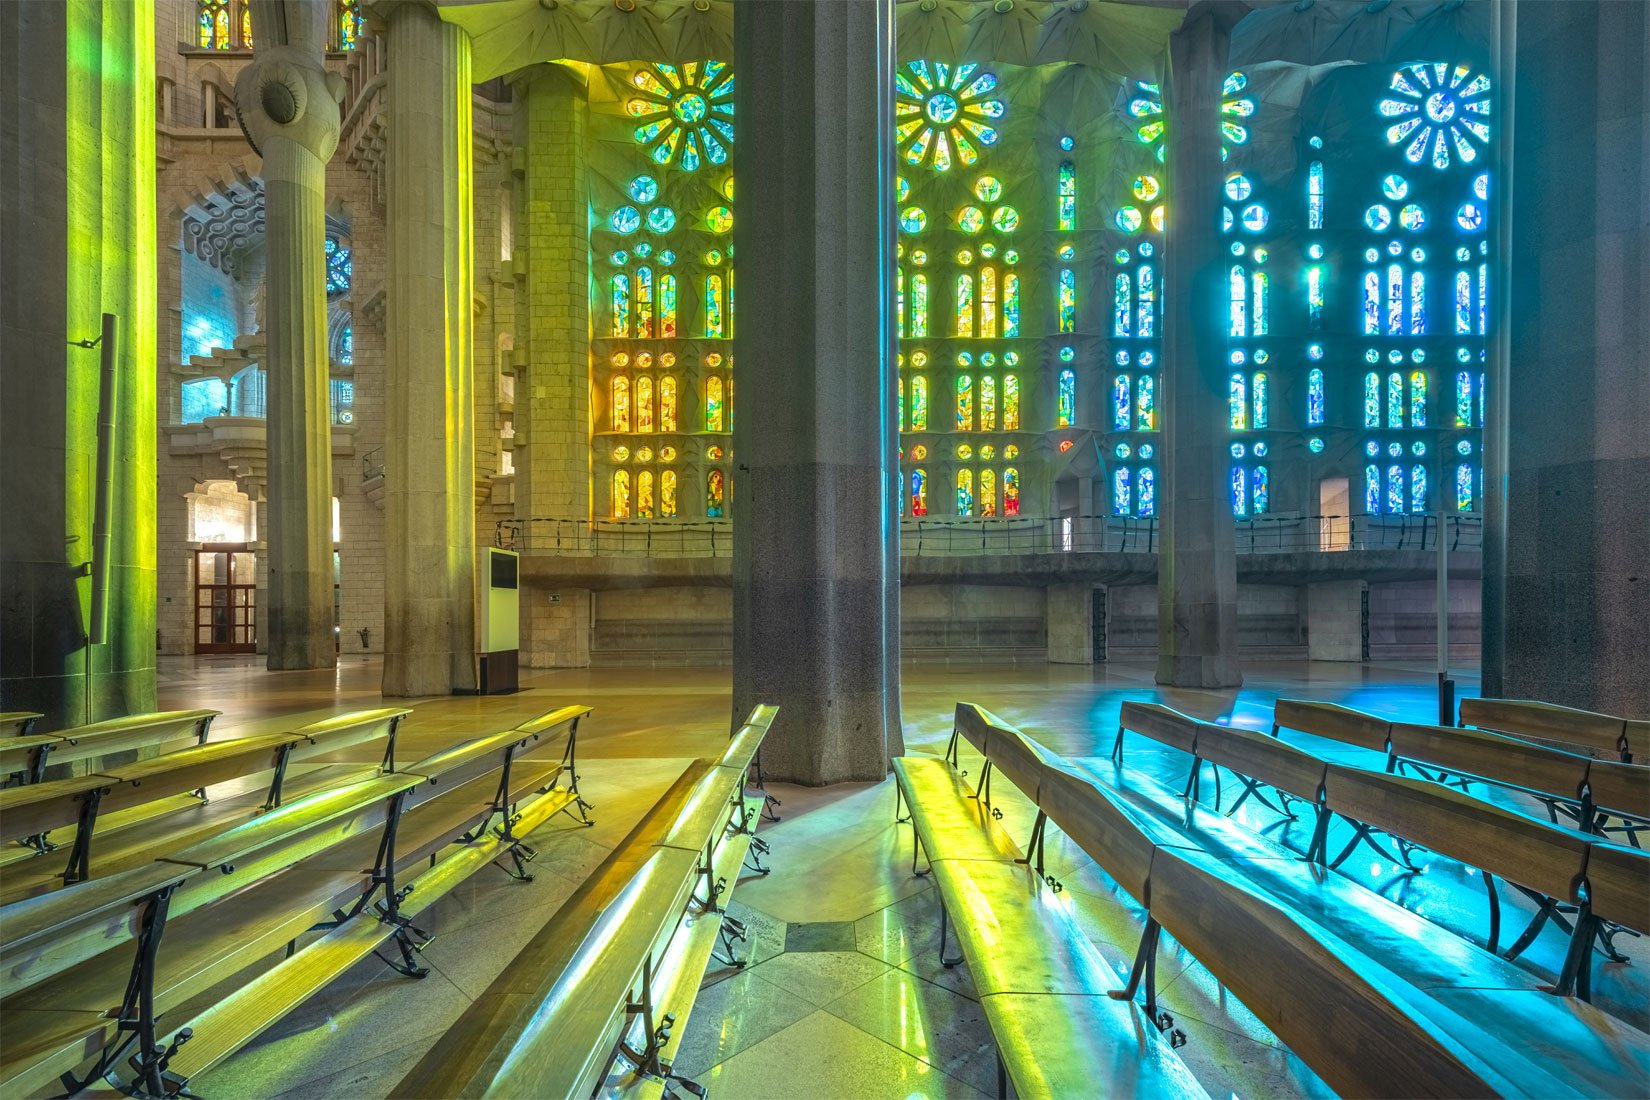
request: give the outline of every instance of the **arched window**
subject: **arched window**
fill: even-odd
[[[337,0],[337,48],[341,51],[353,50],[358,44],[365,31],[364,17],[361,12],[361,0]]]
[[[1007,467],[1003,472],[1003,512],[1005,516],[1016,516],[1020,514],[1020,492],[1019,473],[1015,467]]]
[[[629,307],[630,297],[628,277],[622,273],[613,275],[610,281],[611,291],[611,320],[610,335],[615,338],[626,338],[629,334]]]
[[[637,474],[636,487],[636,502],[635,513],[638,518],[653,518],[655,506],[655,474],[650,470],[642,470]]]
[[[1058,198],[1057,225],[1059,231],[1070,231],[1076,229],[1077,213],[1077,190],[1076,169],[1072,161],[1067,160],[1060,163],[1058,171],[1057,200]]]
[[[973,320],[974,279],[971,273],[963,272],[956,275],[955,288],[954,335],[961,337],[968,337],[974,335]]]
[[[675,518],[678,514],[678,476],[676,470],[666,469],[660,472],[659,485],[659,514],[661,518]]]
[[[1229,300],[1228,305],[1230,337],[1241,338],[1248,336],[1248,286],[1245,270],[1242,265],[1232,265],[1229,274]]]
[[[726,430],[725,422],[724,383],[720,376],[712,375],[705,382],[705,403],[704,407],[705,427],[706,432],[722,432]]]
[[[928,514],[927,494],[927,474],[923,468],[915,468],[911,474],[910,492],[911,502],[911,514],[915,517],[920,517]]]
[[[997,424],[997,404],[996,379],[990,375],[980,375],[979,380],[979,414],[978,431],[995,431]]]
[[[722,518],[725,514],[725,475],[722,470],[713,468],[707,473],[706,514],[708,518]]]
[[[1248,415],[1248,380],[1242,372],[1234,372],[1229,377],[1229,422],[1231,429],[1238,431],[1247,430],[1249,426]]]
[[[636,423],[637,433],[651,433],[654,429],[654,383],[652,377],[645,375],[639,375],[634,382]]]
[[[1241,517],[1250,515],[1249,492],[1249,477],[1248,472],[1243,466],[1232,466],[1230,482],[1232,509],[1234,515]]]
[[[653,297],[653,273],[651,268],[645,266],[638,269],[634,277],[633,300],[635,319],[635,334],[637,338],[646,339],[653,337],[654,304]]]
[[[1125,465],[1113,468],[1112,477],[1112,514],[1122,516],[1130,514],[1132,509],[1131,469]]]
[[[982,468],[979,473],[979,507],[981,516],[990,517],[997,515],[996,474],[991,468]]]
[[[1113,431],[1128,431],[1131,426],[1131,411],[1132,405],[1131,380],[1129,374],[1119,374],[1115,377],[1112,397],[1113,413]]]
[[[1067,369],[1061,371],[1058,380],[1057,415],[1056,427],[1071,427],[1075,420],[1076,380],[1074,371]]]
[[[1252,421],[1254,430],[1262,430],[1268,427],[1268,409],[1269,395],[1268,374],[1262,370],[1254,373],[1251,380],[1251,388],[1253,412]]]
[[[1136,272],[1138,318],[1137,333],[1140,338],[1152,338],[1155,334],[1155,304],[1156,300],[1154,270],[1151,264],[1141,264]]]
[[[626,375],[613,375],[610,384],[610,405],[609,412],[610,430],[617,432],[631,432],[631,415],[630,382]]]
[[[1003,409],[1002,426],[1004,431],[1018,431],[1020,427],[1020,389],[1018,375],[1008,374],[1002,378],[1003,396]]]
[[[659,275],[658,296],[658,337],[662,339],[674,339],[677,335],[677,318],[678,308],[677,285],[675,276],[667,273]]]
[[[1113,332],[1113,337],[1126,338],[1132,336],[1132,281],[1127,273],[1119,272],[1115,278]]]
[[[1269,491],[1269,480],[1267,467],[1263,465],[1258,465],[1251,472],[1251,506],[1253,514],[1260,515],[1268,512],[1270,500]]]
[[[1455,467],[1455,481],[1456,507],[1459,512],[1474,512],[1475,492],[1475,477],[1474,468],[1470,463],[1462,462]]]
[[[965,469],[959,469],[956,475],[956,514],[961,517],[969,517],[974,515],[973,475],[971,470]]]
[[[659,431],[664,432],[676,432],[678,428],[678,383],[674,376],[666,375],[659,378]]]
[[[961,374],[956,377],[955,386],[956,429],[963,431],[973,430],[974,422],[974,401],[972,376],[965,374]]]
[[[1063,333],[1075,333],[1076,307],[1076,285],[1074,272],[1068,268],[1061,268],[1058,274],[1058,332]]]
[[[726,319],[727,309],[723,277],[713,273],[705,278],[705,320],[704,333],[707,338],[724,338],[726,334]]]
[[[631,517],[631,477],[629,471],[621,469],[613,472],[611,480],[611,514],[614,519],[625,519]]]
[[[926,337],[929,331],[929,282],[926,273],[918,272],[911,277],[911,311],[910,336],[919,338]]]
[[[1155,411],[1154,380],[1151,375],[1141,374],[1136,381],[1136,430],[1147,431],[1155,430]]]
[[[979,273],[979,336],[983,338],[996,338],[998,329],[997,272],[995,267],[987,265],[981,267]]]
[[[201,49],[224,50],[234,48],[231,36],[230,5],[228,0],[200,0],[198,11],[198,44]]]
[[[1138,473],[1137,514],[1142,517],[1155,516],[1155,473],[1153,468],[1149,466],[1142,466]]]
[[[1324,424],[1325,412],[1324,374],[1321,369],[1314,368],[1309,371],[1308,382],[1307,424],[1315,426]]]
[[[1003,338],[1016,338],[1020,336],[1020,323],[1021,317],[1019,276],[1012,271],[1008,271],[1003,274],[1002,333]]]
[[[924,374],[913,375],[911,386],[910,424],[913,431],[928,431],[929,390],[928,379]]]

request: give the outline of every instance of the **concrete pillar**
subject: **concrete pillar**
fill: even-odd
[[[1095,585],[1087,583],[1052,585],[1048,587],[1046,605],[1047,659],[1050,663],[1069,664],[1091,664],[1095,662],[1093,609]]]
[[[1570,4],[1521,0],[1517,9],[1516,100],[1512,194],[1510,352],[1507,388],[1504,598],[1486,560],[1484,610],[1487,627],[1504,631],[1504,647],[1497,656],[1486,631],[1484,693],[1534,698],[1638,718],[1650,716],[1650,437],[1650,365],[1650,230],[1643,213],[1650,205],[1645,159],[1650,143],[1650,99],[1643,76],[1643,46],[1650,34],[1650,10],[1641,4]]]
[[[893,269],[892,10],[891,0],[749,1],[734,6],[739,142],[733,147],[740,200],[734,234],[740,264],[734,349],[739,371],[739,408],[734,437],[734,707],[736,720],[758,701],[782,708],[762,753],[767,776],[812,785],[884,778],[891,756],[903,752],[898,706],[899,642],[894,333],[891,321]]]
[[[473,269],[472,123],[469,38],[460,28],[442,22],[431,6],[406,1],[388,8],[388,124],[385,180],[387,245],[386,346],[388,412],[385,455],[386,628],[383,694],[390,696],[434,695],[475,688],[475,575],[472,339]]]
[[[1207,4],[1194,8],[1183,28],[1171,36],[1166,112],[1170,122],[1167,168],[1173,197],[1165,259],[1164,415],[1161,448],[1158,657],[1156,680],[1159,684],[1189,687],[1233,687],[1243,683],[1237,657],[1237,595],[1233,524],[1227,486],[1228,472],[1222,277],[1220,93],[1227,65],[1231,26],[1246,6]]]
[[[1363,602],[1366,582],[1358,580],[1309,583],[1306,588],[1307,642],[1309,659],[1315,661],[1359,662],[1363,657]]]
[[[31,0],[0,4],[0,262],[0,644],[0,710],[42,711],[44,730],[153,708],[155,697],[156,372],[155,21],[151,10],[119,0]],[[102,313],[114,313],[107,543],[104,629],[99,639],[91,619],[94,516],[99,489],[100,376],[105,348],[70,345],[99,339]]]
[[[241,71],[235,86],[236,114],[263,163],[267,225],[265,287],[268,477],[268,600],[259,610],[259,641],[270,669],[330,668],[335,662],[331,520],[331,431],[325,276],[325,166],[338,145],[343,78],[325,69],[324,52],[331,6],[323,0],[252,0],[255,60]]]

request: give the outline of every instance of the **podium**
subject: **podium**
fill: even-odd
[[[484,589],[479,608],[480,618],[479,690],[481,694],[509,694],[518,691],[519,621],[519,554],[496,547],[486,547],[480,563]]]

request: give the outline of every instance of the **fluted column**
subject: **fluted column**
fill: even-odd
[[[331,519],[332,478],[325,275],[325,174],[339,137],[342,78],[325,70],[324,49],[330,9],[325,0],[252,0],[255,58],[236,81],[236,107],[241,123],[263,161],[266,210],[266,338],[268,476],[267,601],[258,614],[270,669],[323,668],[335,664]]]
[[[470,43],[464,31],[440,20],[432,4],[404,2],[380,7],[388,16],[387,254],[386,341],[388,416],[385,456],[386,630],[383,694],[394,696],[432,695],[476,688],[472,313],[473,291],[473,189]]]
[[[894,404],[893,269],[892,13],[890,0],[746,0],[734,6],[738,139],[734,154],[740,198],[734,233],[739,260],[735,347],[739,386],[734,438],[734,694],[736,718],[760,701],[781,708],[762,753],[766,775],[812,785],[884,778],[891,756],[902,752],[898,684],[899,625]]]
[[[1233,519],[1228,498],[1224,379],[1225,347],[1221,322],[1222,289],[1220,93],[1227,66],[1231,27],[1244,5],[1200,5],[1171,39],[1167,103],[1170,132],[1167,164],[1173,204],[1165,258],[1164,393],[1166,413],[1163,419],[1157,683],[1170,686],[1229,687],[1243,683],[1237,657],[1237,596]]]

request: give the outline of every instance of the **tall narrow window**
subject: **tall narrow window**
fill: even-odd
[[[1474,476],[1473,467],[1466,463],[1456,465],[1455,476],[1456,502],[1457,510],[1461,512],[1469,512],[1474,510]]]
[[[964,272],[957,275],[955,281],[955,336],[967,337],[974,335],[974,308],[973,304],[974,294],[974,280],[971,274]]]
[[[1234,372],[1229,377],[1229,427],[1234,430],[1248,430],[1248,415],[1247,380],[1242,373]]]
[[[1132,335],[1132,281],[1128,273],[1118,273],[1115,278],[1113,336],[1118,337],[1128,337]]]
[[[637,430],[640,433],[651,433],[654,429],[654,384],[651,376],[639,375],[635,382],[635,406]]]
[[[229,7],[227,0],[201,0],[199,7],[198,28],[199,26],[198,45],[203,49],[223,50],[232,48]]]
[[[1375,515],[1380,513],[1382,496],[1381,470],[1377,465],[1371,464],[1365,467],[1365,510],[1367,514]]]
[[[971,470],[966,469],[957,470],[956,479],[956,515],[964,517],[972,516],[974,511],[973,475]]]
[[[636,337],[644,339],[653,337],[653,274],[650,268],[645,266],[638,269],[635,276],[634,295]]]
[[[1244,337],[1248,335],[1248,313],[1246,272],[1241,265],[1232,265],[1229,275],[1229,337]]]
[[[996,431],[997,413],[997,403],[996,380],[992,375],[982,375],[979,379],[979,431]]]
[[[1472,427],[1473,408],[1472,377],[1469,372],[1462,371],[1456,374],[1456,399],[1454,421],[1454,426],[1458,428]]]
[[[1129,515],[1132,506],[1131,473],[1127,466],[1119,466],[1113,470],[1112,481],[1112,511],[1114,515]]]
[[[658,384],[659,392],[659,431],[664,432],[676,432],[678,428],[678,384],[675,376],[661,376]]]
[[[974,395],[972,377],[968,375],[960,375],[956,377],[955,388],[956,429],[966,431],[973,430],[974,422]]]
[[[715,273],[705,278],[705,338],[724,338],[726,334],[726,303],[723,277]]]
[[[1247,471],[1242,466],[1232,466],[1231,471],[1230,486],[1233,515],[1238,516],[1247,516],[1249,512],[1248,477]]]
[[[1324,375],[1322,370],[1315,368],[1309,371],[1308,382],[1307,423],[1313,426],[1324,424],[1325,408]]]
[[[629,335],[629,281],[627,276],[622,273],[613,275],[611,281],[611,337],[624,338]]]
[[[1136,514],[1142,517],[1155,516],[1155,476],[1154,469],[1149,466],[1144,466],[1139,469],[1136,508]]]
[[[1411,467],[1410,476],[1410,510],[1412,514],[1424,514],[1428,510],[1427,487],[1427,480],[1425,467],[1420,464],[1416,464]]]
[[[1076,168],[1070,160],[1061,162],[1058,171],[1058,216],[1057,223],[1059,231],[1070,231],[1075,229],[1076,223],[1077,197]]]
[[[928,381],[925,375],[916,375],[912,377],[911,392],[910,424],[913,431],[926,431],[928,427],[928,412],[929,406]]]
[[[659,514],[661,518],[675,518],[678,514],[678,476],[675,470],[666,469],[660,472],[659,487]]]
[[[1370,372],[1365,376],[1364,397],[1364,427],[1373,428],[1380,426],[1381,397],[1381,380],[1378,372]]]
[[[900,266],[897,270],[896,289],[896,324],[898,337],[904,338],[909,335],[907,324],[906,301],[906,274],[904,268]]]
[[[663,340],[677,337],[677,316],[678,308],[676,276],[666,273],[660,275],[658,282],[658,336]]]
[[[1386,391],[1387,399],[1386,421],[1389,428],[1402,428],[1404,424],[1404,387],[1402,373],[1393,372],[1388,375]]]
[[[1131,380],[1129,374],[1118,374],[1114,379],[1112,400],[1113,410],[1113,431],[1128,431],[1131,426]]]
[[[1375,335],[1380,333],[1380,293],[1381,283],[1379,273],[1370,270],[1364,277],[1363,304],[1363,333],[1367,335]]]
[[[611,483],[611,513],[613,518],[618,519],[630,518],[631,513],[631,494],[630,490],[631,480],[629,471],[620,469],[613,472]]]
[[[1018,375],[1008,374],[1002,378],[1002,426],[1004,431],[1016,431],[1020,429],[1020,391]]]
[[[1137,271],[1138,295],[1138,318],[1137,333],[1142,338],[1150,338],[1154,336],[1155,328],[1155,288],[1153,267],[1148,264],[1142,264]]]
[[[911,282],[911,307],[910,336],[915,337],[927,337],[929,330],[929,282],[926,273],[918,272],[913,274]]]
[[[1061,268],[1058,275],[1058,332],[1063,333],[1071,333],[1075,331],[1076,306],[1076,289],[1074,272],[1068,268]]]
[[[1314,263],[1307,270],[1308,300],[1308,315],[1309,329],[1313,331],[1321,330],[1323,326],[1324,292],[1323,285],[1323,265]]]
[[[614,375],[610,382],[610,430],[617,432],[629,432],[631,428],[630,382],[626,375]]]
[[[1269,395],[1268,376],[1266,372],[1256,372],[1252,379],[1253,429],[1260,430],[1267,428]]]
[[[981,268],[979,274],[979,318],[978,335],[983,338],[996,338],[998,325],[997,312],[997,269],[988,265]]]
[[[1387,474],[1387,511],[1392,514],[1402,514],[1405,510],[1406,497],[1404,472],[1401,466],[1395,464],[1388,467]]]
[[[1268,335],[1269,329],[1269,276],[1262,272],[1256,272],[1252,278],[1252,320],[1251,329],[1254,336]]]
[[[1019,276],[1010,270],[1004,274],[1002,282],[1003,289],[1002,312],[1002,337],[1007,338],[1015,338],[1020,336],[1020,305]]]
[[[705,404],[704,408],[705,428],[706,432],[722,432],[726,430],[725,421],[724,384],[721,377],[712,375],[705,382]]]
[[[722,518],[725,513],[725,473],[719,469],[713,469],[707,474],[706,515],[710,518]]]
[[[996,476],[994,471],[988,468],[984,468],[979,471],[979,494],[978,498],[979,514],[984,517],[997,516]]]
[[[915,517],[925,516],[928,512],[927,495],[927,478],[926,471],[920,467],[912,471],[910,484],[911,514]]]
[[[1473,288],[1471,274],[1465,270],[1456,272],[1455,283],[1455,296],[1454,305],[1455,333],[1459,335],[1471,334],[1473,326]]]
[[[1488,283],[1487,264],[1480,264],[1478,274],[1478,320],[1477,333],[1482,335],[1487,333]]]
[[[1423,428],[1427,426],[1427,382],[1425,372],[1415,371],[1410,374],[1410,394],[1409,427],[1414,428]]]
[[[1386,330],[1388,335],[1401,335],[1404,330],[1404,281],[1402,267],[1397,264],[1390,264],[1387,269],[1386,305],[1387,309],[1387,323]]]
[[[636,500],[635,513],[638,518],[653,518],[655,503],[655,477],[653,472],[649,470],[643,470],[638,473],[636,483]]]
[[[1003,472],[1003,515],[1008,516],[1017,516],[1020,512],[1020,494],[1019,475],[1017,469],[1013,467],[1007,467]]]
[[[1410,274],[1410,289],[1409,312],[1410,320],[1409,329],[1410,335],[1423,335],[1427,332],[1425,296],[1425,273],[1417,269]]]
[[[1075,394],[1076,382],[1075,373],[1069,369],[1061,371],[1058,381],[1057,414],[1057,427],[1070,427],[1075,422]]]
[[[1146,431],[1155,430],[1155,413],[1154,380],[1152,375],[1140,375],[1136,381],[1136,430]]]
[[[364,31],[364,18],[360,9],[360,0],[337,0],[337,19],[338,25],[337,48],[341,51],[349,51],[356,47]]]
[[[1266,514],[1269,510],[1269,480],[1267,467],[1262,465],[1254,468],[1251,474],[1251,505],[1252,513],[1256,515]]]
[[[1316,230],[1323,228],[1325,191],[1324,184],[1324,171],[1322,162],[1314,160],[1310,163],[1308,173],[1308,212],[1309,229]]]

